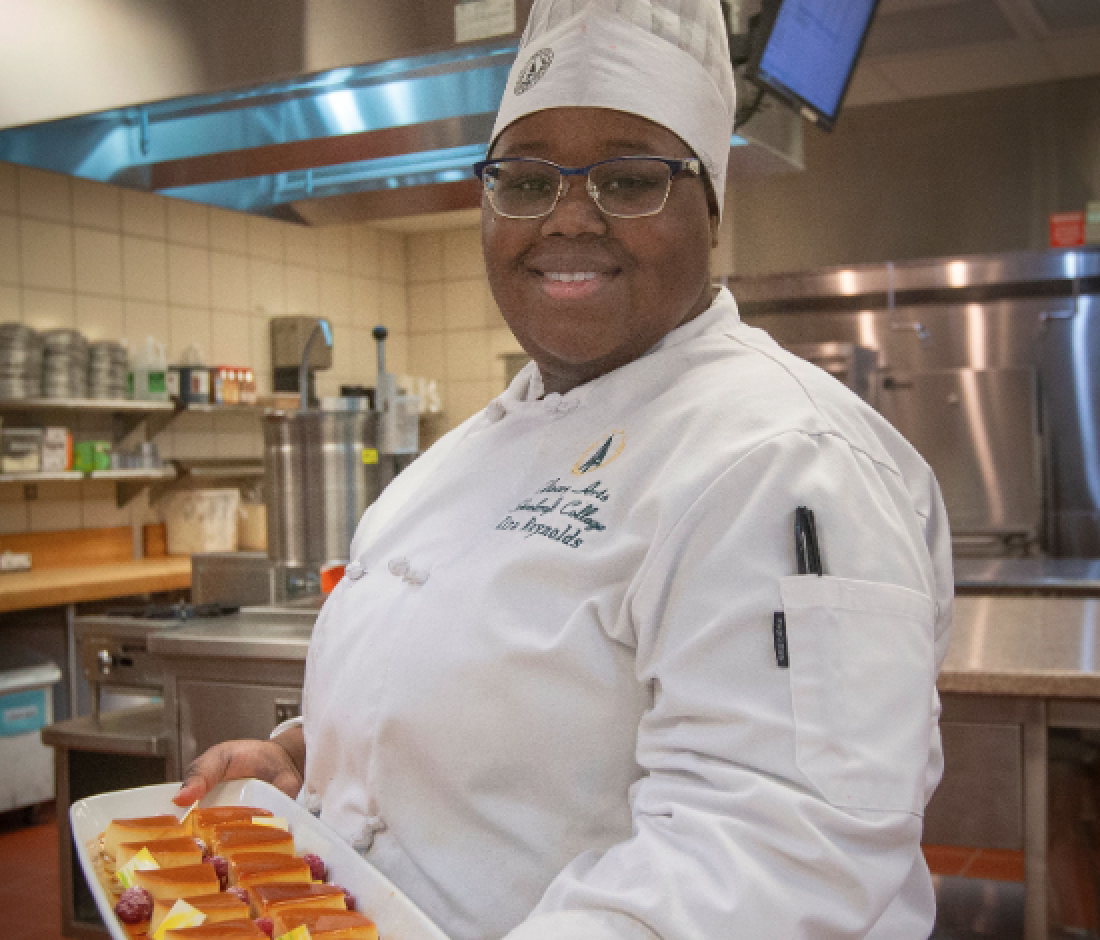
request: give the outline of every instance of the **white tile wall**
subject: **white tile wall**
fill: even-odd
[[[119,189],[83,179],[72,179],[73,193],[74,221],[76,225],[113,232],[120,232],[122,223],[121,208],[123,195]]]
[[[0,213],[0,284],[18,284],[20,279],[19,227],[17,218],[14,214]]]
[[[210,227],[209,223],[210,209],[205,206],[182,200],[166,200],[169,241],[207,249],[210,239]]]
[[[210,307],[210,258],[208,249],[184,245],[168,244],[168,298],[170,303],[179,306]]]
[[[0,284],[0,322],[9,321],[17,321],[22,320],[20,288],[13,286],[7,286]]]
[[[166,302],[168,294],[167,247],[165,241],[129,235],[125,235],[122,240],[122,273],[124,297],[147,301]]]
[[[20,212],[24,217],[68,223],[72,221],[72,203],[71,192],[67,178],[55,174],[33,169],[23,168],[18,175],[18,195]]]
[[[117,233],[86,228],[73,228],[74,278],[75,288],[78,293],[119,297],[122,292],[122,240]]]
[[[209,215],[210,237],[210,245],[212,249],[233,253],[246,253],[247,249],[248,229],[248,217],[243,214],[222,209],[212,208]]]
[[[15,213],[17,204],[17,184],[18,178],[15,166],[8,164],[0,164],[0,211]]]
[[[270,392],[269,318],[286,313],[317,313],[329,316],[337,332],[333,368],[318,377],[322,394],[335,394],[341,384],[373,384],[377,348],[370,332],[377,323],[388,326],[387,369],[437,379],[444,399],[445,419],[427,424],[441,432],[461,422],[504,388],[503,354],[520,351],[493,302],[483,271],[478,228],[405,236],[364,226],[307,228],[0,164],[0,316],[45,328],[76,325],[92,339],[124,337],[134,346],[150,335],[167,345],[171,358],[196,341],[213,361],[253,366],[261,394]],[[145,498],[118,510],[111,483],[39,488],[39,499],[28,504],[17,486],[0,486],[0,532],[120,524],[135,519],[156,519]],[[256,456],[260,451],[259,427],[233,424],[233,417],[190,415],[176,421],[157,439],[165,456]]]
[[[77,293],[75,297],[75,310],[76,328],[82,332],[89,341],[110,340],[117,340],[125,335],[125,322],[121,298],[99,296]]]
[[[167,212],[164,199],[156,195],[125,189],[121,191],[122,201],[122,229],[124,233],[152,238],[164,239],[167,231]]]
[[[492,298],[484,272],[480,228],[469,228],[409,235],[406,240],[407,360],[409,373],[438,380],[444,409],[443,420],[422,423],[422,430],[438,434],[459,424],[505,388],[502,354],[518,350]]]
[[[43,221],[32,218],[23,218],[20,223],[20,253],[22,282],[25,286],[61,290],[71,290],[73,286],[73,240],[71,227],[62,223]]]
[[[37,330],[47,330],[63,328],[71,328],[75,326],[75,298],[71,291],[66,292],[23,288],[23,323]]]

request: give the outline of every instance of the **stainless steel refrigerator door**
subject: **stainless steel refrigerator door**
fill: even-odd
[[[1038,348],[1041,366],[1047,473],[1046,486],[1047,508],[1045,539],[1050,553],[1057,556],[1100,556],[1100,295],[1078,297],[1070,309],[1047,315]]]
[[[954,536],[1020,536],[1031,540],[1039,535],[1041,503],[1037,390],[1034,370],[1025,367],[993,370],[949,369],[915,373],[894,372],[880,378],[878,409],[905,436],[930,464],[941,486]]]

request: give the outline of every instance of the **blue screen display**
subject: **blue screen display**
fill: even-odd
[[[784,0],[760,61],[759,71],[761,76],[784,87],[831,119],[835,118],[874,8],[874,0]]]

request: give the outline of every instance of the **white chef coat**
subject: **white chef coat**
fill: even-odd
[[[826,374],[783,350],[763,332],[741,323],[732,296],[723,289],[708,311],[672,332],[648,355],[563,395],[541,393],[537,369],[529,364],[504,394],[416,460],[365,513],[352,542],[352,563],[318,618],[309,652],[303,705],[307,755],[304,797],[455,940],[774,938],[924,938],[934,925],[933,887],[919,848],[923,809],[942,772],[934,680],[946,648],[952,593],[948,525],[936,481],[923,460],[877,413]],[[796,576],[792,515],[801,504],[815,512],[826,576]],[[790,668],[778,666],[772,623],[777,610],[785,614]]]

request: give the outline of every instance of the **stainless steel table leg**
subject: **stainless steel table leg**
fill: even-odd
[[[1048,819],[1048,775],[1047,706],[1045,701],[1039,700],[1034,705],[1035,712],[1029,715],[1024,725],[1024,845],[1025,867],[1025,940],[1048,940],[1047,879]]]

